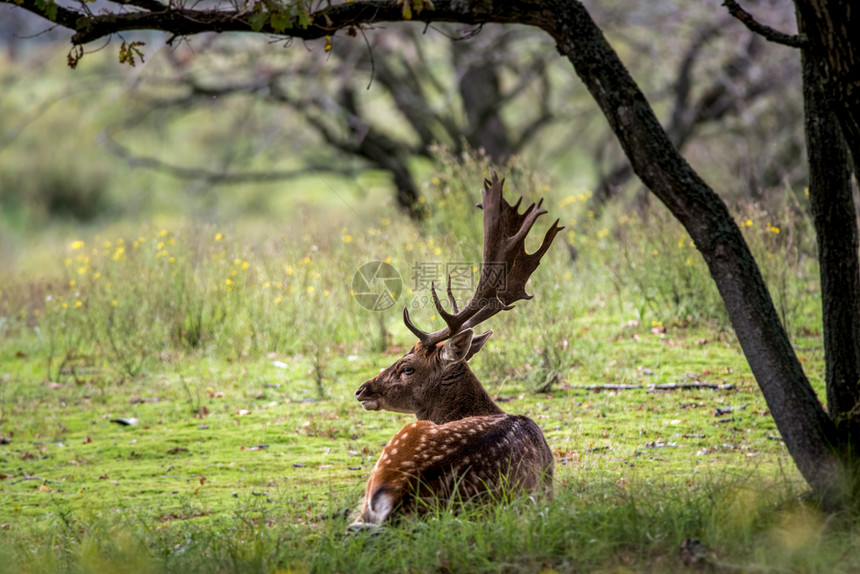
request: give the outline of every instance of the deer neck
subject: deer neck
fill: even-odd
[[[494,402],[473,373],[464,362],[456,366],[454,371],[446,374],[441,383],[442,392],[431,400],[422,408],[416,412],[416,417],[420,420],[428,420],[437,424],[441,424],[474,416],[498,415],[505,413]]]

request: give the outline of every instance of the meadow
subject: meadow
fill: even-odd
[[[17,229],[14,222],[45,223],[13,194],[24,185],[4,170],[2,236],[15,253],[0,256],[0,570],[14,572],[672,572],[688,568],[764,572],[854,572],[860,567],[854,514],[824,515],[811,502],[745,362],[703,261],[687,236],[660,205],[590,212],[590,191],[531,170],[523,159],[503,168],[508,196],[543,197],[551,215],[538,222],[536,236],[557,216],[566,227],[530,282],[534,298],[491,320],[494,336],[471,366],[505,411],[528,415],[542,427],[557,461],[554,500],[521,499],[487,508],[443,509],[425,519],[408,519],[376,535],[345,535],[362,497],[365,481],[383,445],[411,416],[362,410],[352,395],[360,384],[404,353],[414,342],[400,318],[406,304],[419,327],[439,328],[427,287],[456,264],[464,300],[480,263],[480,212],[472,206],[490,163],[478,152],[454,157],[441,148],[420,184],[430,215],[420,226],[398,213],[387,190],[367,175],[365,195],[346,193],[319,177],[292,182],[302,192],[268,200],[237,218],[148,209],[152,220],[127,216],[52,226],[41,233]],[[767,205],[741,203],[731,206],[762,268],[788,332],[820,396],[824,373],[816,250],[803,190],[788,190]],[[394,305],[375,311],[362,306],[355,274],[363,262],[389,262],[402,278]],[[75,176],[76,163],[67,181],[86,190],[102,184],[116,194],[120,181]],[[27,146],[3,152],[18,162],[28,161]],[[142,176],[122,180],[134,196]]]

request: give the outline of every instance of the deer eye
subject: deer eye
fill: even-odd
[[[413,374],[414,370],[413,368],[408,366],[404,366],[401,370],[401,374],[404,375],[408,375]]]

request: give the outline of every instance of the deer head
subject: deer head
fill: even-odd
[[[403,311],[404,323],[419,340],[413,348],[395,363],[362,385],[356,392],[356,398],[366,410],[385,410],[416,414],[418,418],[439,424],[471,416],[502,414],[467,365],[470,358],[480,351],[492,334],[491,330],[475,336],[473,328],[501,311],[512,309],[515,302],[533,298],[525,290],[526,284],[559,231],[558,220],[548,229],[541,245],[535,253],[527,253],[524,246],[525,239],[538,217],[547,212],[533,203],[521,215],[518,211],[522,197],[513,206],[503,198],[503,181],[493,172],[492,179],[483,181],[482,200],[477,206],[483,210],[484,238],[481,274],[473,298],[460,310],[452,293],[450,277],[446,288],[451,311],[445,309],[436,292],[435,285],[431,283],[431,292],[437,312],[447,326],[430,334],[419,329],[412,323],[407,307]]]

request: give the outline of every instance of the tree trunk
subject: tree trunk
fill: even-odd
[[[832,96],[833,108],[854,163],[855,169],[860,165],[860,11],[855,0],[794,0],[804,26],[804,31],[810,43],[809,54],[819,63],[824,92]]]
[[[426,210],[420,200],[421,195],[416,185],[408,165],[408,159],[396,141],[392,140],[361,121],[362,115],[358,108],[358,103],[352,88],[344,85],[340,94],[340,103],[353,119],[349,126],[351,132],[356,139],[352,151],[380,169],[389,172],[396,190],[395,198],[399,207],[414,221],[422,221],[426,216]]]
[[[805,49],[802,56],[805,128],[810,179],[809,184],[810,205],[818,241],[826,370],[827,406],[830,416],[838,424],[844,442],[851,435],[850,421],[846,419],[858,402],[858,382],[860,378],[860,261],[858,257],[858,239],[857,216],[852,194],[850,161],[837,118],[832,110],[830,96],[824,85],[819,62]],[[802,15],[798,11],[798,27],[801,32],[805,31]]]
[[[496,68],[491,65],[478,66],[470,65],[461,79],[459,87],[460,94],[466,113],[468,124],[466,132],[471,146],[484,150],[496,164],[505,164],[510,156],[510,143],[507,136],[507,129],[495,104],[499,100],[500,82]]]
[[[702,254],[717,285],[740,343],[788,449],[803,476],[817,494],[831,503],[836,503],[840,494],[837,490],[840,465],[835,449],[836,428],[824,410],[807,379],[784,331],[758,268],[739,229],[722,201],[675,149],[640,90],[583,5],[577,1],[548,2],[548,10],[538,23],[554,37],[561,53],[568,58],[604,113],[638,176],[683,225]]]
[[[483,149],[494,163],[501,165],[506,163],[511,153],[507,129],[497,107],[501,92],[501,82],[497,64],[484,57],[479,63],[475,62],[474,48],[467,42],[452,43],[451,51],[455,68],[460,72],[458,89],[466,117],[467,125],[464,130],[465,136],[470,146],[476,149]]]

